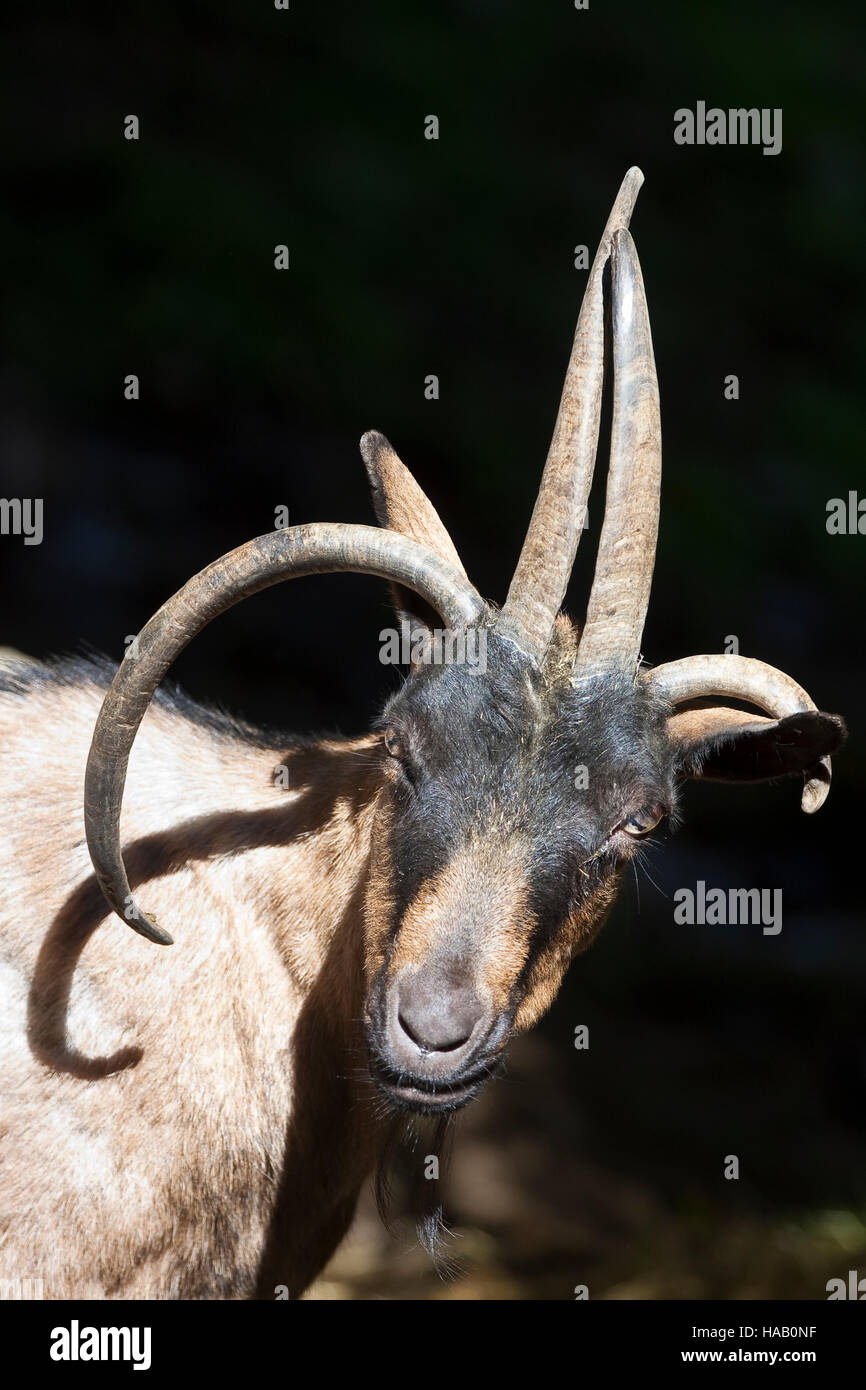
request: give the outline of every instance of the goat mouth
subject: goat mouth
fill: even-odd
[[[477,1095],[489,1077],[489,1070],[477,1071],[466,1077],[448,1083],[431,1081],[403,1076],[399,1078],[371,1064],[371,1075],[378,1089],[393,1107],[417,1114],[438,1115],[461,1108]]]

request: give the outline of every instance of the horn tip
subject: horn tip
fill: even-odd
[[[811,770],[806,779],[801,798],[801,810],[807,814],[813,814],[823,806],[829,794],[831,782],[829,758]]]
[[[390,450],[389,440],[380,432],[375,430],[369,430],[362,435],[359,445],[362,458],[368,468],[376,464],[379,454],[384,450]]]
[[[143,913],[140,909],[136,908],[136,916],[124,918],[128,925],[141,936],[155,944],[162,945],[174,945],[174,939],[171,934],[159,925],[155,919]]]
[[[639,192],[644,182],[644,176],[642,171],[636,164],[628,169],[623,179],[607,224],[606,233],[609,237],[611,233],[617,226],[627,226],[631,218]]]

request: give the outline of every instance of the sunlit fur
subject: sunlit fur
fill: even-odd
[[[89,738],[111,669],[84,662],[25,666],[1,681],[0,726],[6,764],[16,771],[5,797],[0,884],[3,1086],[0,1275],[43,1277],[48,1297],[269,1297],[280,1284],[299,1294],[325,1262],[349,1225],[360,1185],[375,1166],[394,1128],[394,1109],[370,1078],[369,1061],[377,1056],[377,1014],[390,973],[445,943],[458,951],[502,1016],[491,1053],[477,1064],[481,1080],[491,1073],[511,1031],[529,1026],[550,1003],[570,958],[588,943],[610,905],[627,845],[591,859],[612,826],[638,800],[672,795],[662,717],[646,698],[625,701],[614,687],[576,694],[558,677],[535,672],[511,649],[491,639],[486,677],[455,666],[413,673],[382,716],[405,727],[415,761],[411,776],[388,755],[379,732],[357,740],[294,741],[272,738],[176,696],[161,695],[147,716],[132,754],[122,827],[126,865],[140,902],[171,926],[177,944],[162,953],[110,917],[93,876],[83,836],[81,790]],[[589,766],[589,790],[573,786],[578,763]],[[287,791],[274,770],[288,769]]]

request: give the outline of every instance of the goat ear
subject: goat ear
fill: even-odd
[[[360,449],[371,485],[375,512],[380,526],[399,532],[439,555],[465,577],[465,571],[455,547],[437,512],[385,437],[376,431],[369,431],[360,440]],[[402,586],[391,584],[392,597],[399,617],[409,622],[414,636],[419,629],[430,631],[438,625],[438,620],[432,609],[414,593]]]
[[[690,709],[673,714],[668,721],[669,733],[678,750],[681,770],[691,777],[719,781],[758,782],[813,771],[821,758],[834,753],[846,739],[846,728],[842,717],[816,711],[799,712],[776,720],[728,707],[710,706]]]

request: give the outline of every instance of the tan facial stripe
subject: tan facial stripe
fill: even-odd
[[[404,913],[388,974],[393,978],[408,969],[420,969],[433,960],[453,960],[471,970],[478,989],[499,1008],[505,1008],[513,985],[525,964],[533,925],[528,906],[527,860],[515,850],[514,843],[489,838],[461,850],[436,877],[425,885]]]

